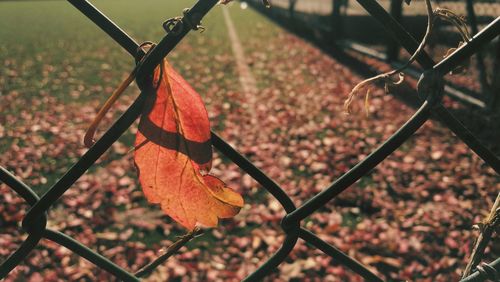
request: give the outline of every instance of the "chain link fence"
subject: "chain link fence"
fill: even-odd
[[[250,0],[260,11],[283,23],[292,30],[309,37],[328,47],[340,48],[367,57],[391,64],[392,68],[397,68],[405,63],[409,56],[396,40],[388,34],[364,8],[361,4],[355,1],[343,0],[273,0],[274,9],[268,11],[260,7],[257,0]],[[500,43],[496,42],[487,45],[471,59],[467,72],[458,73],[446,79],[445,93],[453,98],[475,107],[495,110],[498,105],[498,95],[494,94],[500,90],[495,82],[497,78],[498,67],[493,63],[500,58],[500,54],[497,47]],[[500,3],[489,1],[480,1],[464,0],[462,1],[435,1],[435,7],[448,9],[465,18],[471,32],[475,34],[500,14]],[[385,0],[377,2],[412,35],[417,38],[421,38],[425,34],[426,20],[426,10],[425,1],[413,0],[410,5],[406,5],[403,0]],[[432,57],[442,57],[451,48],[455,48],[462,39],[453,25],[445,21],[441,21],[434,28],[427,49],[428,54]],[[422,68],[410,68],[407,72],[410,76],[417,79],[421,72]]]
[[[373,152],[319,193],[297,208],[282,188],[218,135],[212,131],[212,145],[242,169],[278,200],[287,215],[281,220],[281,226],[286,236],[281,248],[254,272],[247,277],[244,281],[256,281],[261,280],[283,262],[294,248],[298,239],[302,239],[369,281],[384,281],[362,264],[301,226],[301,221],[315,212],[341,193],[374,168],[399,147],[433,116],[440,120],[488,165],[500,174],[500,160],[488,149],[441,104],[444,85],[443,76],[500,34],[500,18],[496,18],[475,35],[473,39],[459,48],[451,55],[439,62],[434,62],[424,51],[416,59],[423,68],[418,87],[418,92],[422,102],[419,108],[407,122]],[[29,187],[4,168],[0,166],[0,180],[16,192],[31,206],[22,223],[22,227],[28,235],[21,245],[0,265],[0,278],[4,278],[37,246],[41,239],[47,239],[63,246],[119,279],[125,281],[139,281],[141,273],[133,274],[63,233],[47,227],[47,211],[103,154],[132,124],[141,114],[147,92],[143,91],[132,104],[103,135],[41,198]],[[177,31],[168,33],[147,55],[134,40],[90,3],[84,0],[67,0],[76,8],[85,15],[125,49],[131,55],[137,59],[145,56],[142,61],[138,60],[137,79],[140,83],[183,38],[190,30],[192,23],[197,23],[219,0],[199,0],[191,9],[187,10],[182,18],[172,29]],[[359,4],[384,26],[387,31],[411,54],[416,50],[419,44],[376,0],[358,0]],[[461,281],[473,281],[498,280],[500,268],[500,257],[489,264],[483,264],[471,275]]]

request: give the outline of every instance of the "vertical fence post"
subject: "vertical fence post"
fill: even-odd
[[[490,103],[494,101],[493,97],[494,93],[490,89],[487,77],[484,61],[484,54],[481,49],[476,54],[476,64],[478,71],[479,81],[481,85],[481,94],[484,95],[487,104],[487,108],[491,110],[494,106]],[[474,4],[472,0],[466,0],[467,18],[473,35],[477,34],[478,30],[477,21],[476,15],[474,9]]]
[[[492,76],[491,80],[492,82],[490,90],[491,90],[489,99],[488,104],[490,110],[496,112],[494,113],[500,114],[500,58],[500,40],[498,40],[496,49],[496,53],[494,56],[495,60],[493,61],[495,62],[493,68]]]
[[[387,61],[396,61],[398,60],[400,47],[397,41],[391,38],[390,38],[387,45]],[[390,13],[391,15],[396,21],[401,22],[402,16],[402,4],[403,0],[392,0],[390,6]]]
[[[336,42],[342,35],[342,29],[341,12],[340,14],[342,4],[342,0],[332,0],[332,12],[331,16],[332,38],[332,42]]]
[[[488,81],[488,77],[486,73],[486,67],[484,64],[484,54],[482,50],[478,50],[476,54],[476,65],[479,75],[479,83],[481,83],[481,94],[484,95],[484,99],[486,103],[487,110],[491,110],[494,108],[493,103],[495,99],[493,99],[495,95],[490,87]],[[472,0],[466,0],[467,17],[473,36],[478,32],[477,23],[476,12],[474,12],[474,4]]]
[[[295,29],[296,31],[296,26],[295,11],[295,7],[298,0],[289,0],[289,15],[290,25],[294,31]]]

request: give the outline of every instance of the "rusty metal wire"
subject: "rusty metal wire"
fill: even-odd
[[[368,156],[322,191],[297,208],[281,187],[213,131],[212,142],[217,149],[253,178],[273,196],[277,199],[287,214],[283,219],[281,225],[286,237],[280,249],[248,277],[244,281],[258,281],[272,272],[279,264],[283,262],[294,248],[299,238],[309,243],[368,281],[385,281],[362,264],[301,226],[302,221],[345,190],[376,166],[397,149],[434,115],[440,119],[488,165],[500,174],[500,160],[490,151],[451,114],[440,104],[443,93],[443,76],[500,34],[500,18],[497,18],[465,44],[437,64],[424,52],[416,59],[425,70],[421,75],[418,87],[419,96],[423,99],[421,106],[405,124]],[[10,255],[0,266],[0,279],[6,277],[38,244],[41,239],[45,238],[65,247],[123,281],[139,281],[139,277],[112,262],[64,233],[47,228],[47,212],[55,201],[61,197],[132,124],[140,115],[146,96],[150,94],[148,87],[143,87],[142,91],[135,101],[89,150],[41,197],[37,197],[33,190],[0,165],[0,180],[22,197],[31,207],[21,224],[28,236],[15,252]],[[190,9],[186,9],[183,16],[179,18],[168,28],[176,32],[170,32],[146,55],[139,44],[90,3],[86,0],[67,0],[104,31],[135,58],[145,56],[144,60],[138,60],[137,73],[138,85],[184,37],[216,3],[219,0],[200,0]],[[385,29],[410,53],[414,53],[419,43],[392,17],[384,10],[376,0],[357,0],[373,16],[384,25]],[[461,281],[482,281],[499,278],[500,264],[498,259],[490,264],[482,264],[473,274]]]

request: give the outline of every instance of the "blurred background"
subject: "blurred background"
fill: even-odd
[[[356,99],[354,114],[344,114],[343,104],[350,90],[363,79],[401,65],[409,56],[355,1],[309,0],[272,0],[269,10],[258,1],[232,2],[227,8],[238,38],[230,37],[222,6],[216,6],[203,21],[205,32],[191,32],[167,58],[172,64],[200,94],[207,106],[212,128],[279,184],[298,206],[312,197],[365,157],[400,127],[415,111],[420,102],[416,95],[415,86],[421,67],[416,63],[407,72],[405,83],[386,94],[381,84],[372,90],[368,117],[363,112],[363,98]],[[430,120],[394,153],[345,192],[305,220],[302,225],[361,262],[388,281],[456,281],[465,267],[476,234],[471,227],[487,215],[500,188],[500,177],[437,120]],[[100,106],[134,67],[134,59],[66,1],[0,1],[0,163],[42,195],[87,151],[82,142],[84,133]],[[131,152],[137,128],[136,123],[106,154],[55,203],[48,214],[48,226],[69,235],[123,267],[133,272],[152,260],[186,231],[162,213],[158,206],[148,204],[138,183]],[[213,173],[243,195],[246,203],[240,214],[192,241],[149,276],[145,281],[240,281],[263,263],[281,246],[284,236],[279,224],[285,212],[275,199],[227,158],[215,150]],[[499,93],[499,37],[473,56],[462,72],[446,76],[447,86],[443,104],[491,149],[500,156]],[[9,274],[5,281],[114,281],[112,276],[62,247],[43,239],[26,259]],[[165,34],[161,24],[194,4],[191,0],[98,0],[91,2],[139,42],[149,40],[158,42]],[[363,281],[360,277],[311,246],[300,242],[289,258],[269,277],[267,281]],[[30,207],[5,184],[0,183],[0,262],[4,261],[26,237],[19,224]],[[445,7],[466,17],[472,35],[500,15],[500,4],[493,1],[432,1],[434,7]],[[412,0],[410,5],[395,0],[379,2],[417,38],[423,37],[426,21],[424,2]],[[448,49],[459,46],[460,36],[447,22],[438,22],[427,50],[435,61],[441,60]],[[127,108],[138,95],[138,89],[134,83],[108,115],[101,132]],[[255,91],[248,92],[241,84],[241,69],[236,64],[243,60],[255,82]],[[485,260],[490,261],[500,254],[498,240],[486,250]],[[234,53],[235,40],[239,41],[244,56]]]

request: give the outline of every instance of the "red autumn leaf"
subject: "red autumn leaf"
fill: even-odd
[[[149,95],[139,126],[135,143],[135,163],[139,172],[139,179],[144,192],[149,202],[159,204],[164,212],[176,221],[188,229],[192,229],[198,224],[210,227],[217,226],[218,218],[229,218],[235,216],[243,205],[243,198],[214,176],[201,174],[210,170],[212,157],[209,122],[207,112],[200,97],[188,83],[165,61],[156,69],[154,75],[154,81],[157,88],[156,95]]]

